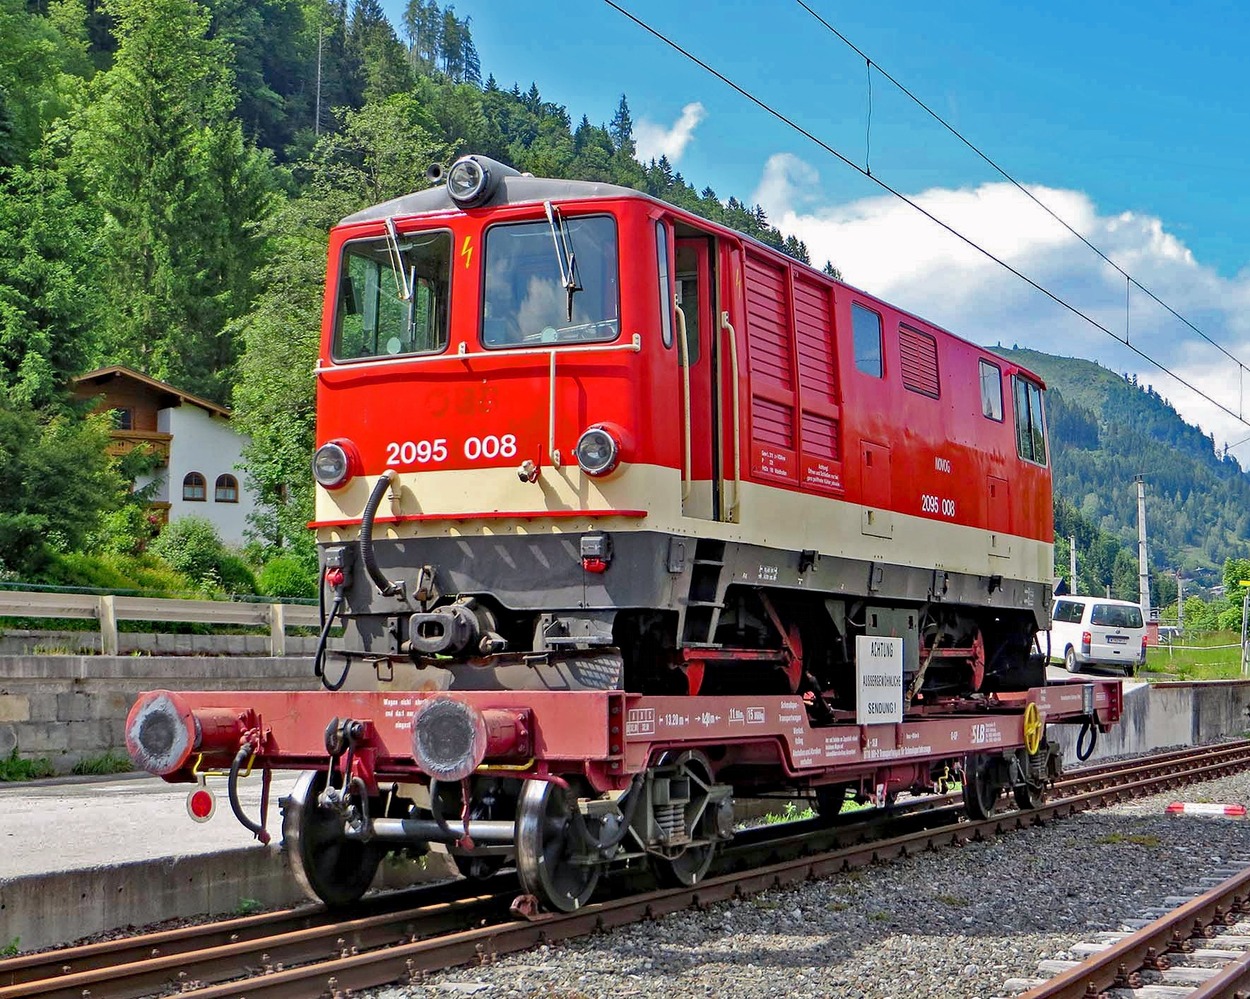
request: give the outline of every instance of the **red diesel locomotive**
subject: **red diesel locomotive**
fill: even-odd
[[[366,890],[385,851],[442,844],[469,874],[515,864],[525,889],[550,908],[571,910],[587,902],[605,866],[646,860],[662,881],[695,884],[734,829],[733,796],[809,788],[823,814],[836,812],[847,795],[884,799],[962,768],[968,810],[984,816],[1008,787],[1022,806],[1035,805],[1060,765],[1046,723],[1112,724],[1120,710],[1118,683],[1048,685],[1032,636],[1048,624],[1052,574],[1051,494],[1041,380],[1014,364],[740,235],[638,192],[609,185],[536,178],[471,155],[454,163],[442,184],[351,215],[332,231],[317,382],[316,520],[325,621],[315,666],[330,693],[148,692],[131,710],[126,737],[137,765],[172,780],[194,780],[205,767],[231,764],[230,799],[240,820],[268,839],[238,805],[236,785],[243,766],[306,770],[284,805],[283,836],[297,874],[312,894],[330,903],[350,903]]]

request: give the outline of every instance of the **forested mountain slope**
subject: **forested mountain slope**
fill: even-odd
[[[1069,503],[1092,525],[1123,540],[1135,554],[1137,535],[1136,475],[1145,476],[1148,537],[1152,567],[1182,568],[1189,576],[1206,569],[1217,573],[1227,557],[1243,558],[1250,554],[1250,478],[1233,458],[1217,453],[1213,438],[1187,422],[1155,391],[1087,360],[1055,356],[1031,350],[992,348],[1041,375],[1050,390],[1047,397],[1057,511],[1061,503]],[[1056,523],[1056,535],[1062,536],[1062,524]]]

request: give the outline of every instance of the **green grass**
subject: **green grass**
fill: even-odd
[[[101,754],[81,759],[73,766],[72,773],[79,775],[105,775],[129,772],[133,770],[132,762],[127,755],[110,750]]]
[[[801,806],[790,800],[780,813],[771,812],[764,815],[761,820],[767,825],[777,824],[814,818],[816,812],[809,806]]]
[[[1160,839],[1156,836],[1148,834],[1142,835],[1129,835],[1118,833],[1113,833],[1100,837],[1093,842],[1098,845],[1108,845],[1129,844],[1150,847],[1156,847],[1160,845]]]
[[[20,937],[14,937],[7,945],[0,949],[0,958],[8,958],[17,956],[20,948]]]
[[[50,761],[45,757],[34,759],[26,759],[19,757],[16,748],[7,759],[0,759],[0,782],[21,782],[53,776],[56,771]]]
[[[1178,641],[1180,648],[1166,645],[1148,648],[1145,670],[1149,673],[1156,673],[1185,680],[1216,680],[1237,679],[1241,677],[1240,633],[1226,631],[1183,635]]]

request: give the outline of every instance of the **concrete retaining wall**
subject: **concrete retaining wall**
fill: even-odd
[[[16,938],[20,950],[29,951],[63,944],[102,932],[202,914],[222,916],[243,914],[258,903],[269,909],[308,902],[290,871],[286,857],[276,847],[257,847],[34,875],[0,881],[0,908],[5,946]],[[445,853],[429,853],[423,862],[383,863],[374,887],[393,888],[456,877],[455,867]]]
[[[1144,753],[1162,748],[1194,745],[1240,735],[1250,729],[1250,685],[1239,681],[1210,681],[1201,683],[1134,684],[1125,688],[1123,716],[1110,733],[1100,734],[1091,760]],[[1075,750],[1080,726],[1050,726],[1047,734],[1063,748],[1065,761],[1070,765],[1078,762]]]
[[[4,657],[0,665],[0,757],[7,757],[15,747],[23,758],[47,757],[59,772],[68,772],[78,760],[108,751],[125,752],[124,722],[138,692],[156,688],[179,689],[310,690],[318,686],[309,657],[232,656],[228,659],[193,656],[155,656],[25,655]]]

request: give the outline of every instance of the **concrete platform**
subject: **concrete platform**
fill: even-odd
[[[147,775],[104,779],[71,778],[21,784],[0,784],[0,950],[14,944],[23,951],[53,946],[104,932],[198,914],[239,915],[259,905],[284,906],[306,901],[279,848],[281,817],[276,800],[290,790],[299,775],[283,772],[274,779],[268,825],[275,842],[263,847],[236,821],[226,800],[224,780],[211,782],[218,799],[216,813],[207,823],[192,822],[184,804],[192,785],[171,785]],[[431,854],[423,865],[383,866],[378,885],[391,888],[454,875],[448,857]],[[259,816],[260,779],[255,776],[241,784],[240,799],[248,816]]]

